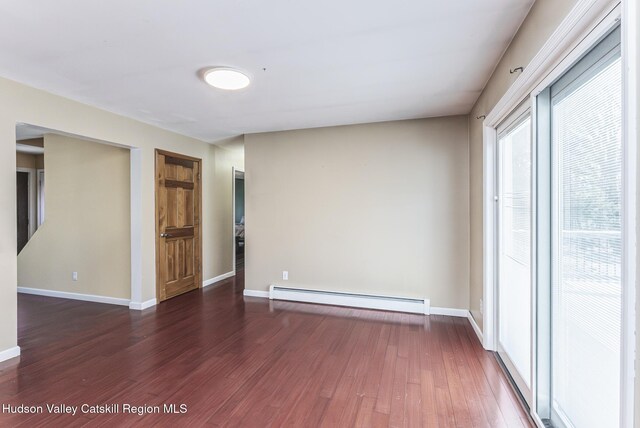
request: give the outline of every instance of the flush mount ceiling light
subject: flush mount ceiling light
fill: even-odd
[[[245,88],[250,84],[250,78],[244,73],[235,69],[224,67],[215,67],[204,72],[204,81],[215,88],[226,90],[237,90]]]

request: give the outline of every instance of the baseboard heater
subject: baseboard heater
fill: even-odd
[[[271,285],[269,291],[269,299],[342,306],[402,312],[430,315],[430,299],[424,299],[400,297],[380,295],[353,293],[288,287]]]

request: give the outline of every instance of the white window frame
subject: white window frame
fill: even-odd
[[[621,363],[621,398],[620,427],[633,427],[634,406],[635,358],[636,245],[637,105],[638,100],[637,83],[638,58],[637,3],[632,0],[615,1],[607,0],[578,0],[575,6],[510,88],[486,117],[483,124],[483,249],[484,286],[483,305],[483,347],[494,352],[497,348],[497,253],[497,212],[496,173],[497,128],[527,96],[531,101],[531,106],[535,105],[537,95],[564,73],[582,56],[590,50],[600,38],[621,21],[622,35],[623,86],[623,146],[625,162],[623,166],[623,190],[624,194],[623,213],[625,220],[623,226],[623,306]],[[532,368],[537,366],[536,331],[536,322],[532,322]],[[532,133],[533,144],[532,153],[536,153],[536,109],[532,109],[533,128]],[[531,415],[539,427],[544,427],[536,412],[536,399],[531,404]],[[535,182],[536,161],[534,156],[532,163],[532,196],[536,195]],[[532,284],[536,284],[536,263],[532,261]],[[532,394],[536,397],[537,377],[534,373],[532,384]],[[532,218],[532,235],[536,236],[536,219]],[[535,291],[532,297],[533,308],[537,307]],[[535,197],[532,201],[532,214],[536,213]],[[532,251],[532,258],[537,251],[534,241]]]

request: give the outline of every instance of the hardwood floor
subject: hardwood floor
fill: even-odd
[[[484,351],[466,319],[437,316],[424,316],[243,298],[243,272],[218,286],[190,292],[142,313],[115,306],[25,295],[19,295],[19,344],[22,348],[22,359],[0,363],[0,406],[43,405],[43,414],[0,414],[0,426],[247,426],[337,427],[342,426],[514,427],[531,426],[493,355]],[[46,403],[81,406],[119,404],[119,414],[47,414]],[[123,414],[123,405],[163,406],[170,403],[188,406],[185,414]]]

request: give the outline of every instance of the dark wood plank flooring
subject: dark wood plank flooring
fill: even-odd
[[[532,426],[493,355],[483,350],[467,320],[440,316],[423,316],[243,298],[243,272],[236,276],[215,287],[195,291],[163,303],[142,313],[115,306],[25,295],[19,295],[19,344],[22,348],[21,359],[0,363],[0,405],[97,405],[120,404],[120,413],[63,415],[45,414],[0,414],[0,426],[48,427],[91,426],[246,426],[339,427],[343,426],[513,427]],[[187,405],[186,414],[122,414],[124,403],[139,406]]]

